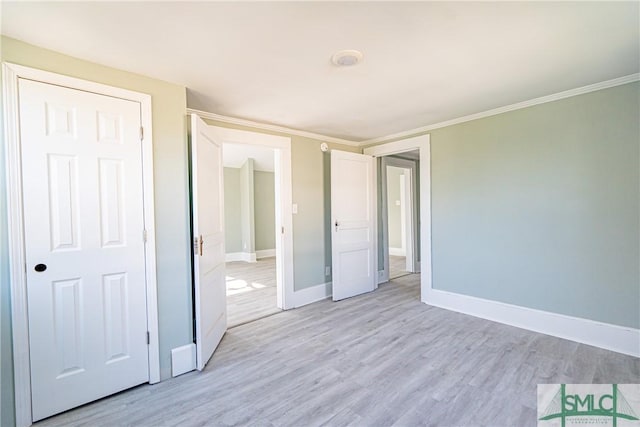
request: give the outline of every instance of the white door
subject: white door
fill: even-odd
[[[195,314],[196,334],[196,362],[198,371],[203,369],[217,347],[227,327],[225,266],[223,186],[222,143],[216,138],[214,129],[193,113],[191,117],[192,205],[192,216],[195,254],[194,259]]]
[[[37,420],[139,384],[149,380],[147,333],[141,139],[140,103],[22,79],[19,84],[20,121],[26,269],[33,420]]]
[[[372,156],[332,150],[331,155],[331,207],[332,229],[332,283],[333,289],[332,294],[335,301],[375,290],[375,269],[376,246],[375,235],[376,212],[375,205],[376,201],[374,167],[374,160]]]

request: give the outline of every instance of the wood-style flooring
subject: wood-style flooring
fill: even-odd
[[[389,278],[394,279],[405,275],[410,274],[406,269],[406,256],[399,256],[389,255]]]
[[[275,257],[260,259],[256,263],[240,262],[226,262],[227,310],[227,325],[231,327],[252,321],[282,311],[277,308],[276,283],[276,274]]]
[[[383,285],[375,292],[337,302],[325,300],[230,329],[204,371],[192,372],[156,385],[144,385],[46,420],[36,426],[296,426],[504,426],[527,427],[536,425],[536,384],[543,383],[640,383],[640,360],[635,358],[425,305],[419,301],[419,275],[408,275]]]

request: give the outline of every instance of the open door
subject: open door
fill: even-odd
[[[375,290],[376,252],[376,200],[374,168],[375,164],[372,156],[333,150],[331,154],[331,208],[332,230],[332,273],[333,300],[335,301]]]
[[[192,171],[191,175],[192,195],[192,227],[194,239],[194,277],[196,360],[197,369],[202,370],[219,344],[227,328],[225,266],[222,144],[216,137],[213,129],[196,115],[191,114],[191,153]]]

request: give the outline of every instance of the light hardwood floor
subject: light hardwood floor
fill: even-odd
[[[399,256],[389,255],[389,278],[394,279],[405,275],[410,274],[406,269],[406,256]]]
[[[275,257],[259,259],[256,263],[238,262],[226,262],[227,308],[227,319],[228,327],[232,327],[282,311],[277,308],[276,283],[276,274]]]
[[[262,426],[478,426],[509,426],[524,427],[536,425],[536,384],[543,383],[640,383],[640,360],[635,358],[428,306],[419,302],[419,275],[409,275],[382,285],[376,292],[337,302],[326,300],[230,329],[203,373],[193,372],[152,386],[144,385],[41,422],[36,426],[220,426],[239,425]]]

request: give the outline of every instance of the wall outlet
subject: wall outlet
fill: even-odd
[[[325,269],[325,276],[327,277],[331,275],[331,268],[330,266],[326,266]]]

